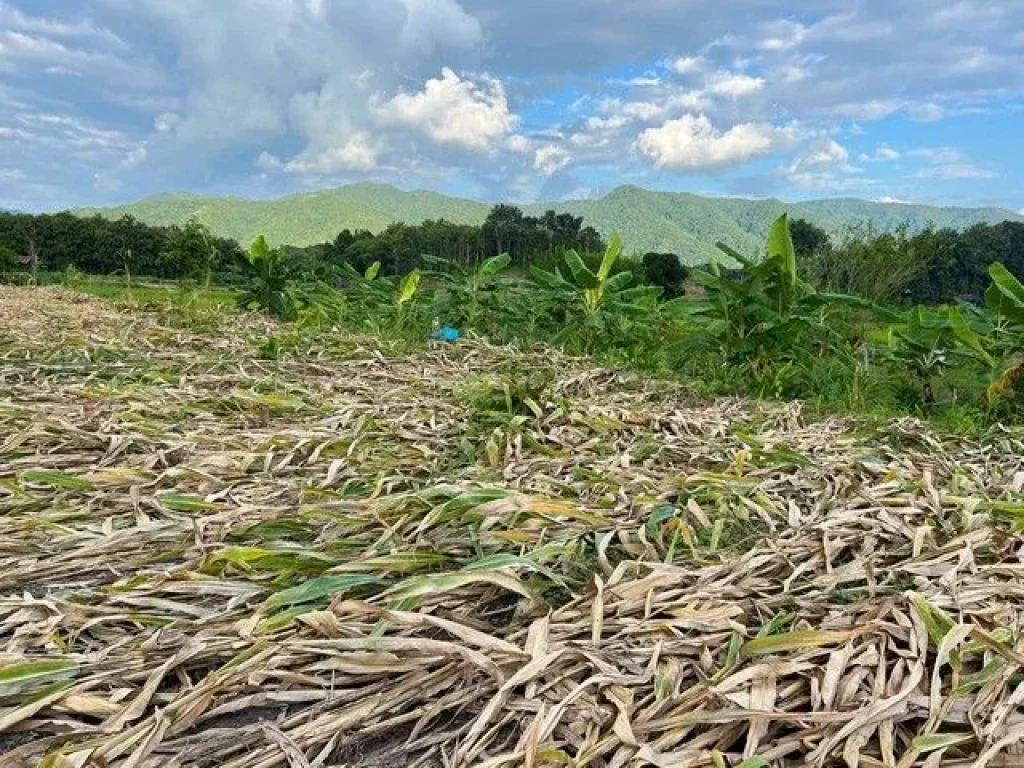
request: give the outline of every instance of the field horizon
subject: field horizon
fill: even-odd
[[[839,237],[849,227],[868,224],[884,232],[905,224],[913,232],[930,226],[963,229],[977,223],[1024,222],[1024,216],[1004,208],[947,207],[897,202],[878,202],[857,198],[822,198],[793,203],[774,198],[713,197],[686,192],[656,191],[633,185],[621,185],[600,198],[518,204],[525,213],[536,216],[550,209],[579,216],[606,237],[619,231],[629,252],[665,251],[676,253],[688,264],[705,263],[716,253],[715,242],[722,241],[743,252],[757,252],[773,220],[787,210],[792,218],[804,218]],[[381,231],[392,223],[417,224],[429,219],[443,219],[458,224],[482,224],[493,204],[421,189],[403,190],[391,184],[360,182],[326,189],[265,199],[213,195],[164,193],[119,206],[72,209],[73,213],[117,218],[127,213],[146,223],[156,225],[182,225],[194,216],[218,236],[234,238],[245,245],[263,233],[273,245],[306,246],[332,240],[342,229]]]

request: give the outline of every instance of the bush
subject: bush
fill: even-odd
[[[32,273],[21,271],[12,271],[10,272],[0,272],[0,284],[16,286],[30,286],[33,282]]]
[[[661,287],[665,298],[675,298],[683,294],[684,285],[689,276],[689,269],[683,265],[675,254],[650,252],[643,256],[644,280],[649,284]]]

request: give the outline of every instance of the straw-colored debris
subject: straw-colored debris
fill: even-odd
[[[676,386],[597,368],[544,351],[531,355],[470,342],[394,359],[354,340],[292,359],[257,360],[267,322],[227,316],[218,331],[203,334],[155,313],[129,312],[61,291],[0,290],[0,766],[61,767],[223,766],[233,768],[344,766],[970,766],[1024,765],[1024,540],[1012,528],[1024,515],[1024,443],[1007,431],[982,443],[942,438],[909,420],[880,431],[840,420],[811,421],[794,405],[772,406],[736,401],[692,405]],[[535,374],[548,376],[542,394],[503,414],[482,411],[475,391]]]

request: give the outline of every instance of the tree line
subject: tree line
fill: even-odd
[[[508,254],[513,265],[521,266],[556,259],[569,249],[584,253],[601,253],[606,247],[600,234],[591,226],[584,225],[583,218],[550,210],[541,216],[527,216],[516,206],[500,204],[493,207],[482,225],[456,224],[443,219],[426,221],[415,225],[393,223],[379,233],[344,230],[333,241],[301,249],[290,249],[298,258],[306,260],[311,266],[328,268],[346,263],[361,271],[379,262],[383,274],[403,274],[424,265],[423,256],[427,254],[464,267],[471,267],[500,254]]]
[[[798,220],[791,223],[794,246],[804,276],[820,288],[841,293],[853,293],[876,301],[921,304],[943,304],[961,301],[979,303],[990,282],[989,267],[998,261],[1015,274],[1024,274],[1024,223],[1007,221],[997,224],[978,223],[964,230],[930,227],[914,234],[905,226],[881,233],[868,224],[853,227],[835,237],[807,221]]]
[[[823,290],[856,294],[884,302],[942,303],[979,300],[988,283],[988,265],[999,261],[1015,274],[1024,274],[1024,223],[977,224],[965,230],[929,228],[913,234],[906,227],[882,233],[865,224],[834,236],[812,223],[798,219],[790,224],[795,248],[805,278]],[[151,226],[127,215],[113,221],[100,216],[82,217],[64,212],[51,214],[0,213],[0,275],[63,271],[69,266],[94,275],[119,273],[168,279],[231,280],[244,253],[236,241],[216,236],[194,218],[182,226]],[[344,230],[332,241],[304,248],[284,249],[299,271],[328,281],[345,264],[362,272],[377,262],[383,275],[399,275],[431,266],[428,255],[468,269],[506,252],[513,266],[556,266],[568,250],[578,251],[585,260],[598,259],[607,246],[600,234],[580,217],[550,210],[540,216],[525,215],[518,207],[503,204],[494,206],[482,225],[457,224],[441,219],[414,224],[394,223],[378,233]],[[616,269],[633,271],[636,281],[660,286],[669,299],[681,293],[688,274],[686,254],[648,253],[640,260],[620,260]]]
[[[163,227],[148,225],[129,215],[113,220],[99,216],[79,217],[67,212],[52,214],[0,213],[0,273],[26,275],[35,272],[59,272],[71,267],[91,274],[110,274],[119,273],[169,279],[193,278],[207,280],[230,273],[244,253],[235,240],[215,236],[194,218],[182,226]]]

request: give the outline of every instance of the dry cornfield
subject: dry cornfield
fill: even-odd
[[[1024,518],[1024,440],[1007,430],[980,441],[943,437],[910,420],[879,426],[803,416],[800,407],[738,401],[694,402],[680,385],[601,368],[545,350],[515,352],[472,341],[401,356],[372,340],[322,334],[276,359],[259,359],[260,342],[275,330],[268,321],[226,313],[202,331],[169,313],[121,309],[58,289],[0,289],[0,765],[56,768],[410,766],[973,766],[1024,765],[1024,540],[1013,527]]]

